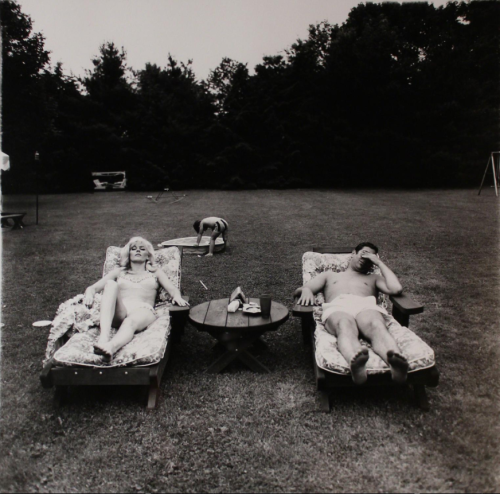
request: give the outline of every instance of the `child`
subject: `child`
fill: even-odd
[[[228,225],[227,221],[221,218],[217,217],[208,217],[200,221],[198,220],[194,222],[193,227],[198,234],[197,241],[197,245],[199,245],[203,234],[205,230],[210,229],[212,230],[211,238],[209,248],[209,252],[206,256],[213,256],[215,245],[215,241],[221,233],[223,238],[226,248],[228,244]]]

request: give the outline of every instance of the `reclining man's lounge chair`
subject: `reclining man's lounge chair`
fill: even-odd
[[[83,295],[78,295],[60,305],[50,331],[43,369],[40,377],[43,387],[48,388],[55,386],[54,404],[58,406],[67,393],[69,386],[90,385],[144,385],[149,387],[147,407],[153,408],[157,407],[161,379],[169,356],[172,342],[180,337],[189,312],[189,307],[180,307],[171,303],[168,293],[162,288],[158,293],[155,305],[158,318],[143,331],[135,334],[132,341],[120,349],[109,362],[101,356],[94,353],[93,346],[99,335],[99,323],[101,294],[96,294],[91,308],[87,308],[83,302]],[[172,283],[180,290],[182,257],[182,250],[176,246],[155,251],[155,263],[165,272]],[[112,246],[107,249],[103,272],[103,276],[119,266],[120,248]]]
[[[322,310],[321,304],[325,302],[323,292],[316,294],[316,306],[294,305],[293,315],[301,318],[304,341],[312,343],[314,368],[321,409],[325,411],[330,410],[332,392],[336,387],[354,386],[349,365],[339,351],[336,337],[328,332],[321,320]],[[386,327],[408,361],[409,366],[406,383],[412,385],[418,406],[424,409],[429,409],[425,386],[437,386],[439,379],[433,350],[414,333],[408,329],[410,315],[423,312],[423,307],[405,295],[389,296],[393,306],[392,315],[384,315]],[[317,248],[304,254],[302,259],[303,281],[304,285],[319,274],[325,271],[343,272],[348,267],[353,249],[343,248]],[[390,368],[379,356],[372,351],[368,342],[361,340],[362,345],[368,347],[369,357],[366,366],[368,380],[361,386],[372,385],[393,385]],[[379,294],[377,304],[383,307],[387,306],[387,295]],[[374,274],[379,274],[375,266]]]

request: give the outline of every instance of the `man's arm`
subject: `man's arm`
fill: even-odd
[[[397,277],[390,268],[381,261],[379,257],[373,254],[367,253],[361,257],[366,257],[374,264],[379,267],[382,276],[377,276],[376,281],[376,285],[377,289],[384,293],[388,295],[399,295],[403,292],[403,288]]]
[[[297,303],[301,305],[315,305],[315,300],[314,295],[320,291],[323,290],[326,283],[327,276],[327,272],[323,272],[311,280],[305,285],[297,289],[294,293],[294,298],[299,297]]]

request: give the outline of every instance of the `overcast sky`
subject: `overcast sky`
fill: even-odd
[[[211,70],[218,66],[224,56],[246,64],[252,73],[255,65],[261,62],[263,56],[281,53],[299,38],[306,39],[308,26],[327,19],[331,24],[343,24],[352,8],[362,2],[355,0],[18,0],[23,12],[32,18],[34,31],[43,33],[46,39],[45,48],[51,51],[51,63],[62,62],[65,72],[83,76],[85,70],[92,67],[91,60],[98,52],[99,46],[108,40],[126,49],[128,65],[137,70],[142,69],[148,61],[165,68],[169,52],[176,60],[186,62],[192,58],[194,71],[198,79],[205,79]],[[436,7],[446,4],[446,0],[430,0]]]

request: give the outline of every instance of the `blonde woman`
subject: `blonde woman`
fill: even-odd
[[[121,251],[120,267],[113,270],[97,282],[85,289],[84,302],[88,307],[92,306],[95,293],[103,291],[100,316],[100,336],[94,347],[94,352],[104,356],[106,360],[111,360],[116,352],[122,347],[131,341],[135,333],[144,329],[156,320],[157,316],[154,305],[158,289],[162,286],[170,295],[174,303],[180,306],[188,306],[188,302],[182,299],[180,291],[172,284],[165,273],[154,265],[154,250],[152,244],[141,237],[132,237]],[[110,330],[112,326],[120,328],[111,340]]]

